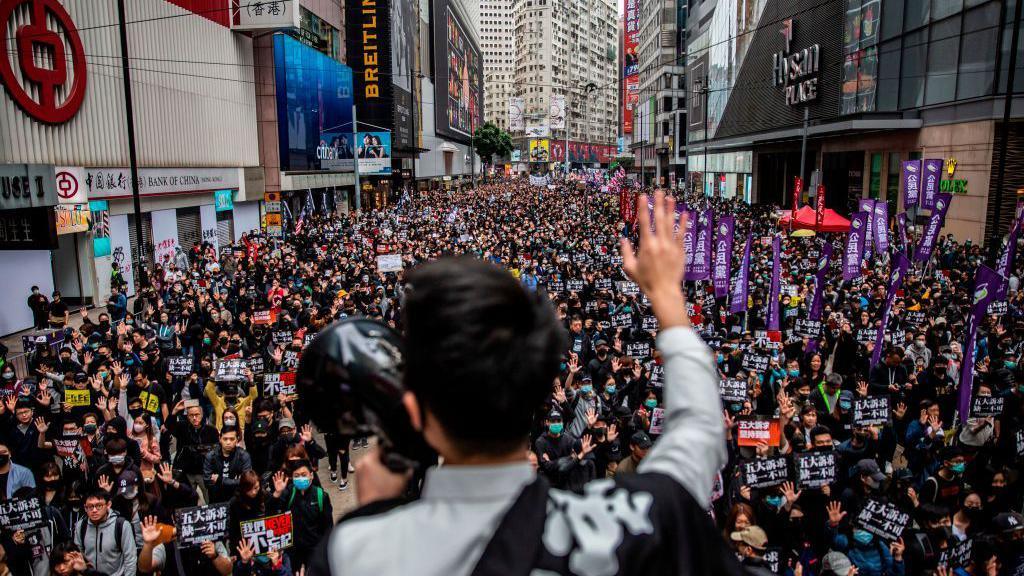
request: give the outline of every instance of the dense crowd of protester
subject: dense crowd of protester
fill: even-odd
[[[422,194],[359,217],[308,215],[280,241],[254,233],[219,251],[205,242],[139,276],[135,295],[116,271],[105,313],[80,313],[80,324],[56,293],[52,301],[36,292],[28,299],[39,324],[61,332],[60,344],[35,346],[24,374],[8,361],[0,369],[0,517],[15,517],[18,504],[38,499],[43,520],[30,528],[0,531],[0,574],[268,574],[297,573],[336,521],[328,491],[348,489],[352,451],[366,446],[367,439],[317,434],[303,414],[288,383],[309,338],[338,318],[368,315],[400,329],[404,273],[378,271],[378,255],[399,254],[406,269],[441,256],[469,254],[507,268],[527,290],[546,293],[570,336],[558,379],[534,420],[529,458],[554,487],[580,491],[592,480],[633,475],[662,430],[664,369],[654,340],[658,328],[647,299],[621,271],[620,237],[635,237],[636,224],[621,219],[619,197],[591,190],[537,188],[508,180],[465,192]],[[717,298],[711,281],[687,282],[688,312],[695,329],[714,352],[722,387],[728,458],[710,497],[709,515],[750,573],[816,575],[1018,574],[1024,567],[1024,521],[1018,477],[1024,445],[1024,368],[1017,365],[1024,340],[1024,311],[1016,267],[1010,278],[1006,307],[977,326],[976,350],[965,350],[977,266],[985,259],[980,247],[943,235],[930,261],[911,267],[887,308],[892,254],[865,254],[857,279],[844,282],[839,257],[822,274],[820,335],[803,331],[817,284],[817,263],[827,242],[843,254],[845,234],[790,237],[769,208],[718,199],[688,198],[688,207],[735,219],[730,276],[740,276],[746,236],[751,238],[745,303],[737,308],[729,295]],[[183,545],[181,511],[226,504],[226,535]],[[987,415],[959,414],[959,381],[965,354],[975,354],[972,397],[1002,398]],[[286,547],[244,533],[253,521],[291,513],[291,537]],[[768,330],[771,285],[779,281],[779,330]],[[778,278],[772,278],[772,237],[781,234]],[[877,329],[883,331],[883,348],[874,362]],[[325,459],[331,484],[320,484]]]

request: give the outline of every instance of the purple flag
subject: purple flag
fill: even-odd
[[[994,301],[1002,301],[1006,299],[1008,293],[1009,283],[1009,277],[1012,273],[1014,260],[1016,256],[1017,242],[1021,224],[1020,218],[1014,220],[1007,238],[1007,243],[1004,247],[996,264],[996,272],[1003,277]]]
[[[902,212],[897,214],[896,221],[898,236],[900,244],[900,249],[904,251],[908,251],[906,230],[907,212]]]
[[[781,238],[777,233],[773,238],[772,243],[772,259],[773,257],[770,291],[768,296],[767,329],[770,331],[776,331],[780,330],[780,322],[779,299],[781,279],[781,266],[780,262]]]
[[[813,293],[813,299],[809,311],[809,319],[817,321],[820,320],[823,304],[823,299],[822,295],[830,262],[833,252],[833,248],[831,244],[826,242],[821,248],[815,282],[815,287]]]
[[[935,201],[935,205],[927,225],[922,236],[920,244],[915,254],[915,260],[922,262],[928,262],[936,244],[940,231],[944,225],[945,217],[952,199],[952,195],[939,193]]]
[[[746,311],[748,302],[748,278],[750,263],[750,254],[752,239],[752,235],[748,233],[738,273],[730,295],[730,306],[729,311],[733,314]]]
[[[873,251],[874,233],[874,214],[875,200],[871,199],[859,199],[859,211],[867,213],[865,240],[863,250],[863,258],[870,260]]]
[[[933,209],[936,205],[938,197],[943,163],[943,159],[927,159],[922,162],[923,170],[923,183],[920,201],[920,207],[924,209]]]
[[[908,209],[913,206],[916,206],[919,202],[922,164],[920,160],[902,161],[902,179],[904,190],[904,208]]]
[[[874,350],[872,354],[871,367],[876,366],[880,360],[888,318],[898,290],[907,272],[909,265],[909,261],[903,253],[897,253],[892,261],[887,296],[881,319],[881,325],[878,327]]]
[[[994,299],[1003,279],[998,273],[984,265],[980,265],[977,270],[975,282],[972,312],[968,319],[965,344],[962,349],[963,359],[961,368],[960,389],[958,408],[961,422],[966,422],[969,415],[972,392],[975,357],[975,344],[977,328],[987,311],[988,306]]]
[[[683,240],[686,257],[684,280],[692,280],[692,273],[694,260],[696,229],[697,224],[696,219],[696,212],[684,209],[680,212],[686,215],[687,219],[686,226],[683,232]]]
[[[884,201],[875,201],[873,211],[873,222],[872,227],[874,234],[875,251],[880,254],[887,253],[889,246],[888,215],[888,204]]]
[[[865,240],[869,239],[867,235],[867,223],[869,216],[867,212],[856,212],[851,217],[851,225],[847,240],[846,248],[843,259],[843,281],[849,281],[861,276],[861,264],[864,250]]]
[[[735,218],[731,216],[723,216],[717,224],[714,242],[714,263],[712,271],[712,276],[715,298],[721,298],[728,295],[734,230],[735,230]]]

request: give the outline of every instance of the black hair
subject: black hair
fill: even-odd
[[[409,273],[403,322],[406,332],[406,385],[421,403],[421,410],[429,410],[460,449],[472,453],[505,454],[520,448],[531,430],[533,415],[544,402],[558,373],[561,353],[567,346],[567,338],[546,298],[528,292],[507,272],[492,264],[468,257],[441,259],[418,267]]]
[[[818,436],[826,435],[832,436],[831,430],[826,426],[819,424],[812,428],[810,432],[810,437],[812,440]]]
[[[106,502],[111,502],[111,495],[108,491],[101,489],[97,489],[88,493],[85,500],[92,499],[100,499]]]

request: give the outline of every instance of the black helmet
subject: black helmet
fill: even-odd
[[[396,332],[382,323],[364,318],[349,318],[337,322],[322,330],[303,352],[297,373],[296,386],[301,407],[321,431],[349,436],[377,435],[382,446],[382,462],[392,470],[423,469],[436,462],[436,456],[418,432],[413,429],[402,401],[405,392],[403,342]]]

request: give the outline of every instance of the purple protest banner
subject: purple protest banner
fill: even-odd
[[[902,212],[897,214],[896,221],[897,232],[901,250],[905,251],[909,250],[906,232],[907,212]]]
[[[746,311],[748,302],[748,286],[752,237],[749,232],[744,247],[743,254],[734,286],[730,295],[730,313],[733,314]]]
[[[694,281],[708,280],[710,276],[711,266],[712,239],[714,230],[713,225],[713,211],[709,209],[699,213],[697,218],[696,233],[693,243],[693,256],[690,260],[691,268],[688,272],[686,279]]]
[[[864,249],[865,240],[868,239],[867,234],[867,222],[870,216],[865,212],[857,212],[851,215],[851,224],[845,251],[843,258],[843,281],[849,281],[861,276],[861,265]]]
[[[686,215],[686,225],[683,231],[683,241],[686,257],[684,280],[691,280],[694,258],[696,231],[697,221],[695,212],[689,210],[683,209],[681,213]]]
[[[809,320],[820,321],[823,306],[823,291],[830,262],[833,252],[833,248],[831,244],[826,242],[821,248],[815,280],[815,285],[813,293],[813,298],[809,310]]]
[[[1012,272],[1016,254],[1017,244],[1021,223],[1020,219],[1016,218],[1013,223],[1007,238],[1007,243],[1004,247],[996,263],[996,272],[1003,278],[995,297],[993,301],[1002,301],[1006,299],[1008,293],[1009,283],[1009,278]]]
[[[939,193],[935,201],[935,205],[926,227],[922,236],[920,244],[915,253],[915,259],[920,262],[928,262],[936,244],[940,231],[944,225],[945,217],[952,199],[952,195]]]
[[[923,181],[920,202],[921,209],[931,209],[935,208],[939,193],[943,159],[927,159],[922,161],[923,171]]]
[[[770,289],[768,297],[767,328],[770,331],[780,331],[780,326],[779,296],[781,285],[781,265],[780,261],[781,243],[781,237],[777,234],[773,237],[772,244],[772,271]]]
[[[880,254],[887,253],[889,248],[888,211],[888,204],[884,201],[875,201],[873,211],[873,222],[872,227],[874,234],[874,243],[876,252]]]
[[[1000,286],[1004,280],[998,273],[984,265],[980,265],[976,273],[973,297],[973,308],[968,320],[966,335],[966,341],[962,349],[963,359],[961,368],[960,389],[958,404],[959,417],[962,423],[966,423],[970,409],[974,373],[975,353],[975,344],[978,326],[987,312],[988,305],[993,301]]]
[[[878,364],[883,347],[885,334],[890,312],[900,286],[907,272],[910,262],[903,253],[897,253],[892,261],[887,296],[881,319],[881,325],[878,327],[874,350],[872,354],[871,365],[872,368]]]
[[[874,212],[875,200],[871,199],[860,199],[858,205],[858,210],[867,213],[865,240],[863,248],[863,259],[870,260],[873,251],[874,233]]]
[[[729,283],[733,242],[733,236],[735,228],[735,216],[723,216],[717,224],[714,242],[714,262],[712,272],[712,276],[715,298],[722,298],[729,294]]]
[[[920,160],[909,160],[902,162],[902,180],[904,191],[904,210],[917,205],[919,202],[922,164]]]

